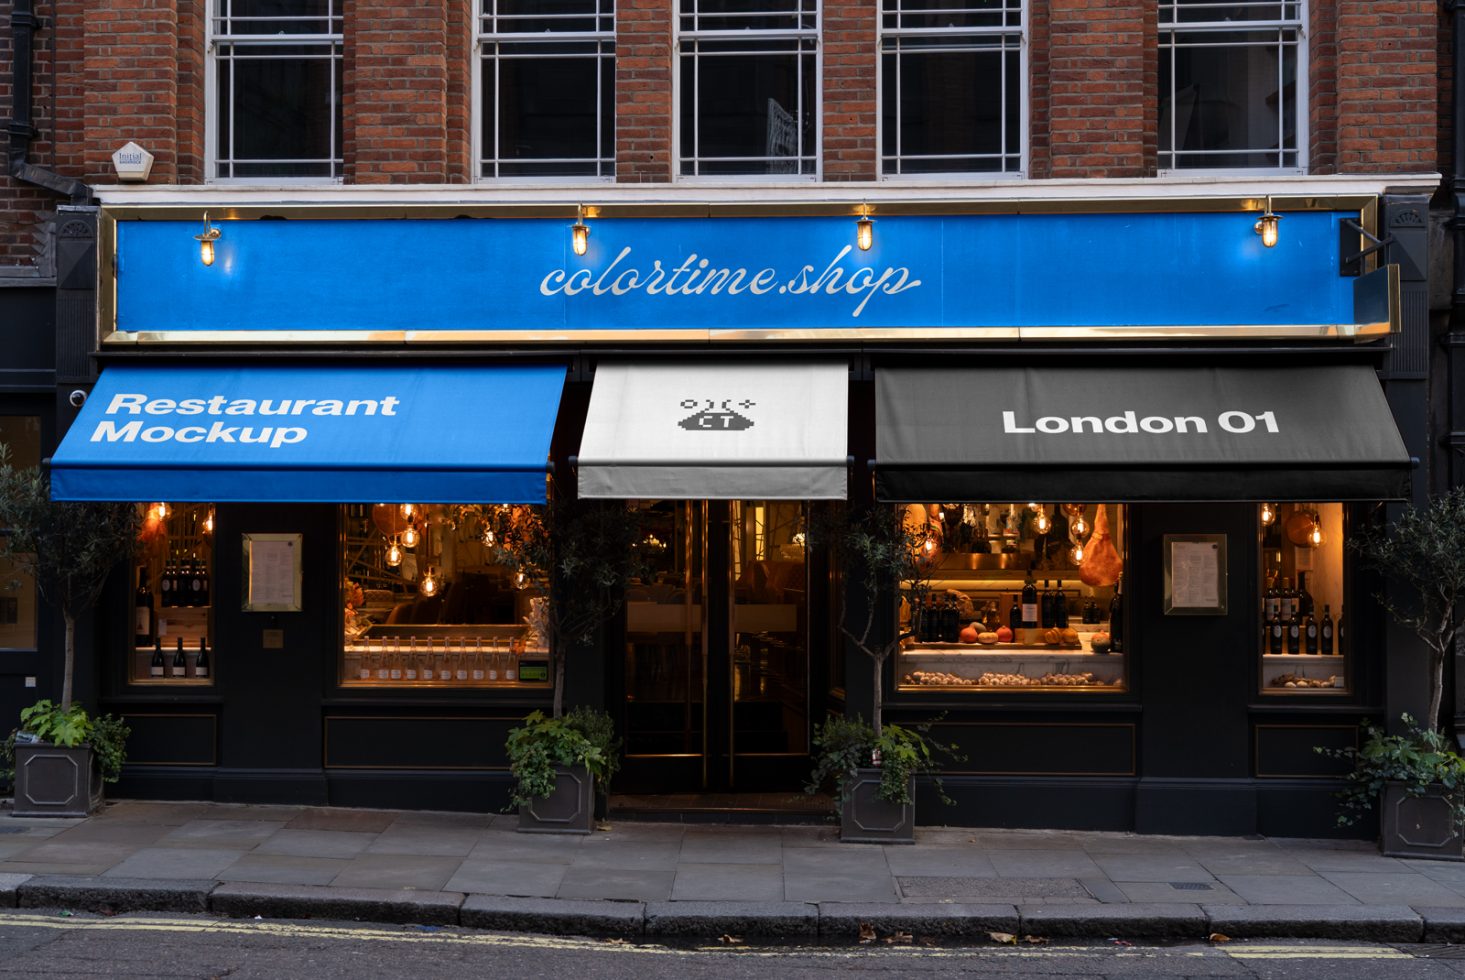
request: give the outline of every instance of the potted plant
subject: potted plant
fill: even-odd
[[[930,741],[919,731],[882,724],[884,666],[904,640],[897,628],[880,632],[881,612],[900,596],[916,610],[929,588],[929,561],[935,550],[929,529],[907,524],[904,511],[883,505],[862,510],[837,512],[814,524],[815,537],[828,545],[845,573],[840,630],[869,661],[872,680],[871,722],[867,725],[862,719],[832,719],[819,727],[816,737],[816,766],[809,791],[814,792],[831,776],[838,782],[842,841],[914,842],[913,776],[935,770],[933,749],[950,752],[950,748]]]
[[[1433,497],[1425,508],[1408,505],[1391,525],[1364,527],[1348,543],[1365,564],[1379,571],[1397,591],[1375,597],[1395,621],[1415,632],[1428,652],[1428,703],[1422,725],[1404,716],[1405,733],[1391,736],[1370,727],[1363,748],[1336,753],[1352,759],[1357,767],[1344,794],[1344,823],[1380,798],[1381,845],[1385,854],[1434,857],[1461,860],[1460,756],[1453,751],[1450,738],[1440,727],[1445,664],[1460,638],[1465,607],[1465,486]]]
[[[16,788],[12,815],[84,817],[102,804],[103,784],[117,782],[125,759],[125,744],[130,731],[122,721],[111,714],[93,718],[77,703],[65,709],[49,700],[43,700],[21,711],[21,729],[12,731],[0,747],[0,775],[12,780]]]
[[[926,725],[917,730],[896,725],[883,725],[879,733],[858,715],[854,718],[831,718],[815,729],[814,743],[816,765],[805,791],[811,794],[832,783],[836,790],[841,823],[841,841],[863,843],[914,843],[914,792],[916,775],[930,775],[940,800],[950,803],[937,773],[936,752],[950,753],[950,747],[926,738]]]
[[[71,811],[100,799],[92,793],[92,769],[107,770],[108,762],[80,766],[73,761],[50,767],[33,762],[41,752],[48,759],[60,758],[55,750],[90,745],[94,753],[99,747],[89,741],[99,728],[113,733],[126,731],[103,719],[90,719],[73,701],[76,619],[94,604],[117,561],[132,553],[141,524],[137,506],[127,502],[59,502],[51,500],[49,479],[38,467],[16,468],[11,464],[8,448],[0,444],[0,529],[4,536],[4,554],[33,577],[41,597],[61,612],[64,624],[62,695],[58,705],[42,700],[22,714],[28,734],[41,737],[36,743],[17,740],[14,783],[18,816],[24,800],[71,800]],[[62,794],[48,782],[47,788],[32,787],[27,780],[45,770],[49,779],[69,773],[73,781],[68,794]],[[51,736],[74,741],[69,745],[47,741]]]
[[[527,716],[522,724],[508,732],[507,749],[515,782],[510,803],[519,810],[521,832],[589,834],[594,828],[595,790],[605,793],[618,766],[619,742],[614,738],[612,721],[605,713],[582,707],[554,719],[536,710]]]

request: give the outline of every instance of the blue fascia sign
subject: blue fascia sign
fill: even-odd
[[[570,220],[535,218],[237,220],[221,222],[214,265],[201,264],[191,221],[117,220],[115,328],[121,339],[147,334],[169,339],[323,337],[385,340],[459,336],[519,341],[593,339],[963,336],[1047,328],[1347,327],[1356,323],[1353,279],[1338,275],[1339,225],[1356,211],[1289,212],[1277,247],[1266,249],[1253,229],[1255,215],[1237,212],[1022,214],[882,217],[870,251],[856,249],[853,219],[825,217],[610,218],[592,221],[587,254],[571,251]]]

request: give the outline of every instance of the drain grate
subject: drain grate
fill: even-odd
[[[1202,891],[1213,890],[1210,884],[1198,882],[1170,882],[1170,886],[1174,889],[1178,890],[1197,891]]]

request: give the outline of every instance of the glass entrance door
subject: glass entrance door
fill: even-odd
[[[661,501],[639,505],[648,516],[647,544],[654,552],[654,574],[628,591],[624,659],[624,709],[625,767],[618,783],[631,792],[747,791],[797,788],[808,771],[810,725],[808,564],[804,538],[806,511],[801,503],[749,501]]]

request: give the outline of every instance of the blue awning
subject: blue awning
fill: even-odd
[[[201,366],[108,366],[52,459],[52,496],[59,500],[293,502],[544,503],[550,441],[565,377],[563,365],[462,366],[440,365],[385,366],[212,364]]]

